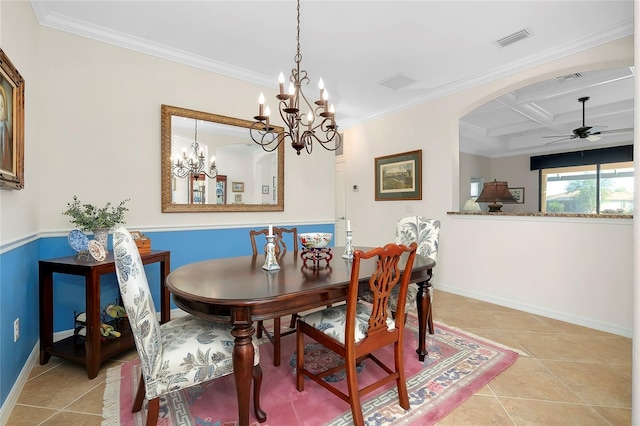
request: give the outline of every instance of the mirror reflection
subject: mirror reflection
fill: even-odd
[[[250,121],[176,107],[162,105],[162,212],[224,211],[284,211],[284,146],[280,145],[276,151],[267,152],[253,142],[249,135]]]

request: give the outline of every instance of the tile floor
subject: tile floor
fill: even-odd
[[[434,319],[526,352],[529,356],[521,356],[515,363],[440,422],[439,425],[546,425],[631,425],[631,366],[632,352],[630,339],[443,292],[435,291]],[[89,426],[101,424],[102,399],[106,371],[110,367],[137,356],[133,350],[116,359],[106,362],[95,379],[89,381],[82,366],[53,357],[45,366],[35,365],[6,426],[60,425]]]

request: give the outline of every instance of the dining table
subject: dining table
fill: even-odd
[[[263,270],[265,254],[198,261],[178,267],[167,276],[165,283],[176,305],[181,309],[197,317],[231,324],[234,338],[233,364],[237,395],[239,425],[245,426],[249,425],[250,399],[254,350],[252,341],[255,331],[254,322],[302,312],[345,301],[347,297],[353,260],[343,257],[344,247],[325,248],[325,256],[318,256],[307,250],[281,252],[277,258],[280,270]],[[416,302],[419,321],[419,342],[417,352],[419,359],[423,360],[427,353],[425,343],[428,313],[431,308],[430,282],[435,260],[417,254],[411,272],[410,282],[418,284],[419,290]],[[375,271],[375,262],[363,262],[360,268],[359,279],[360,287],[364,292],[368,280]],[[405,273],[404,266],[407,256],[406,252],[400,261],[401,274]],[[367,252],[371,247],[354,247]]]

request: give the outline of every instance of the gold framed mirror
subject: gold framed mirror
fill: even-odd
[[[231,212],[254,211],[284,211],[284,143],[275,150],[268,153],[250,139],[249,130],[251,121],[166,105],[161,105],[161,172],[162,212]],[[196,173],[185,165],[201,162],[203,167],[196,168]]]

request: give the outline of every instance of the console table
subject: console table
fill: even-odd
[[[130,329],[121,330],[121,337],[101,341],[100,325],[102,309],[100,299],[100,275],[115,273],[115,265],[112,252],[106,258],[103,262],[89,261],[79,261],[73,256],[39,261],[40,334],[40,364],[46,364],[52,355],[85,364],[89,379],[95,378],[102,362],[134,346],[134,341]],[[53,273],[84,276],[86,289],[86,336],[84,345],[77,345],[74,336],[54,342],[53,337]],[[170,320],[170,295],[165,286],[165,280],[170,270],[170,251],[152,251],[141,256],[143,264],[160,263],[160,273],[161,323]]]

